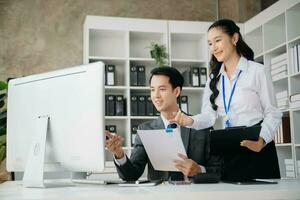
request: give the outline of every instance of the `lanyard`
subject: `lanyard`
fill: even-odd
[[[237,81],[242,71],[241,69],[239,72],[236,80],[230,94],[228,105],[226,104],[225,91],[224,75],[222,75],[222,85],[223,101],[224,107],[227,118],[226,122],[225,120],[225,125],[226,127],[230,127],[230,123],[229,121],[228,114],[230,110],[231,103],[232,97],[235,91]]]

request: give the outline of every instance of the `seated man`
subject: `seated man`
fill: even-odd
[[[127,157],[122,148],[123,137],[118,135],[114,135],[108,132],[106,134],[109,139],[105,142],[107,147],[114,155],[114,159],[116,167],[120,177],[125,180],[138,180],[143,173],[147,163],[148,165],[148,180],[169,180],[170,178],[173,180],[181,180],[189,178],[195,178],[204,173],[219,173],[219,164],[218,159],[212,159],[209,155],[209,143],[208,141],[209,129],[201,130],[195,130],[180,126],[179,131],[180,131],[183,143],[186,149],[187,157],[181,154],[179,154],[178,160],[174,161],[174,164],[181,173],[177,172],[172,172],[158,171],[154,169],[149,159],[139,136],[136,136],[134,147],[132,151],[130,159]],[[161,114],[159,118],[152,121],[144,123],[139,126],[139,129],[143,130],[164,129],[170,124],[169,121],[179,109],[177,103],[177,99],[180,95],[184,81],[182,76],[174,67],[159,67],[151,70],[150,85],[150,90],[152,102],[156,108]],[[175,126],[179,127],[177,124],[172,124],[173,128]]]

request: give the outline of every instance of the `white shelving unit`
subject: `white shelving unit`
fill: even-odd
[[[149,48],[152,42],[165,45],[170,56],[168,62],[172,67],[176,67],[181,72],[188,70],[194,66],[207,68],[208,64],[208,52],[206,34],[209,23],[205,22],[172,21],[162,20],[156,20],[136,19],[93,16],[87,16],[84,25],[84,64],[96,61],[102,61],[106,64],[113,64],[116,68],[116,86],[105,86],[105,94],[123,95],[126,100],[127,110],[126,116],[106,116],[105,121],[107,125],[117,125],[117,133],[125,137],[124,148],[129,155],[131,148],[131,126],[139,124],[146,121],[156,119],[158,116],[131,116],[130,111],[131,106],[130,99],[131,95],[150,95],[149,80],[150,76],[150,72],[155,66],[155,61],[151,57]],[[189,110],[192,114],[196,114],[200,112],[202,95],[204,88],[196,87],[184,87],[182,94],[188,96],[189,102]],[[130,86],[130,66],[142,65],[145,66],[146,82],[146,86]],[[113,158],[110,152],[106,152],[107,166],[113,166],[111,162]]]
[[[180,72],[184,72],[194,66],[207,68],[208,74],[209,57],[207,41],[207,30],[211,22],[172,21],[162,20],[134,19],[126,18],[91,16],[87,16],[84,25],[84,44],[83,55],[85,64],[95,61],[102,61],[106,64],[112,64],[116,66],[116,74],[117,78],[116,86],[105,86],[105,93],[123,95],[126,100],[127,110],[126,116],[105,116],[106,124],[112,124],[117,125],[117,132],[125,137],[124,149],[129,155],[131,150],[131,126],[136,125],[157,118],[157,116],[131,116],[130,107],[131,109],[130,99],[131,95],[135,94],[140,95],[150,95],[148,81],[150,76],[150,72],[155,66],[155,62],[150,56],[150,49],[148,48],[153,42],[166,45],[169,56],[169,64],[173,67],[177,68]],[[294,45],[300,43],[300,27],[298,22],[300,18],[300,0],[281,0],[243,24],[237,24],[239,25],[247,43],[254,50],[255,56],[255,60],[268,66],[271,64],[271,59],[283,53],[287,52],[288,56],[288,75],[274,82],[275,93],[288,89],[289,95],[300,92],[300,73],[292,74],[291,57],[291,50]],[[288,109],[283,110],[285,116],[290,116],[291,142],[277,145],[281,176],[287,179],[284,159],[291,159],[294,166],[294,173],[292,177],[299,177],[297,162],[300,158],[300,109]],[[196,87],[184,87],[182,94],[188,96],[190,114],[196,114],[201,112],[202,99],[204,88]],[[144,65],[146,69],[146,86],[130,86],[130,67],[134,65]],[[113,166],[111,153],[106,151],[107,166]]]
[[[300,14],[300,0],[281,0],[251,19],[244,23],[244,27],[245,41],[253,48],[255,55],[255,60],[259,62],[263,63],[267,66],[271,66],[271,59],[286,52],[288,58],[287,75],[273,82],[275,93],[287,90],[289,95],[300,92],[300,73],[293,74],[292,67],[292,52],[291,48],[295,45],[300,43],[300,28],[299,24]],[[281,174],[282,178],[300,178],[297,163],[300,159],[300,109],[292,109],[288,108],[283,110],[284,116],[290,116],[290,123],[291,143],[276,144]],[[285,163],[285,159],[291,159],[294,167],[294,171],[291,176],[287,176],[287,171]]]

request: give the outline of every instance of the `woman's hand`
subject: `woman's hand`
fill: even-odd
[[[260,138],[256,141],[249,140],[245,140],[241,141],[240,145],[246,147],[251,150],[255,152],[260,152],[263,148],[265,144],[265,142],[263,138],[262,137],[258,137]]]
[[[181,111],[180,109],[177,113],[174,113],[174,118],[169,121],[175,123],[176,123],[180,125],[181,126],[191,126],[193,124],[194,120],[190,117],[186,115],[182,112]]]

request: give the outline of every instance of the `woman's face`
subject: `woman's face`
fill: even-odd
[[[210,51],[212,55],[214,55],[219,62],[225,62],[230,59],[231,56],[235,53],[236,53],[236,48],[235,44],[236,44],[238,38],[238,34],[236,34],[233,36],[232,37],[225,33],[221,28],[215,27],[216,28],[211,28],[208,32],[208,42]]]

